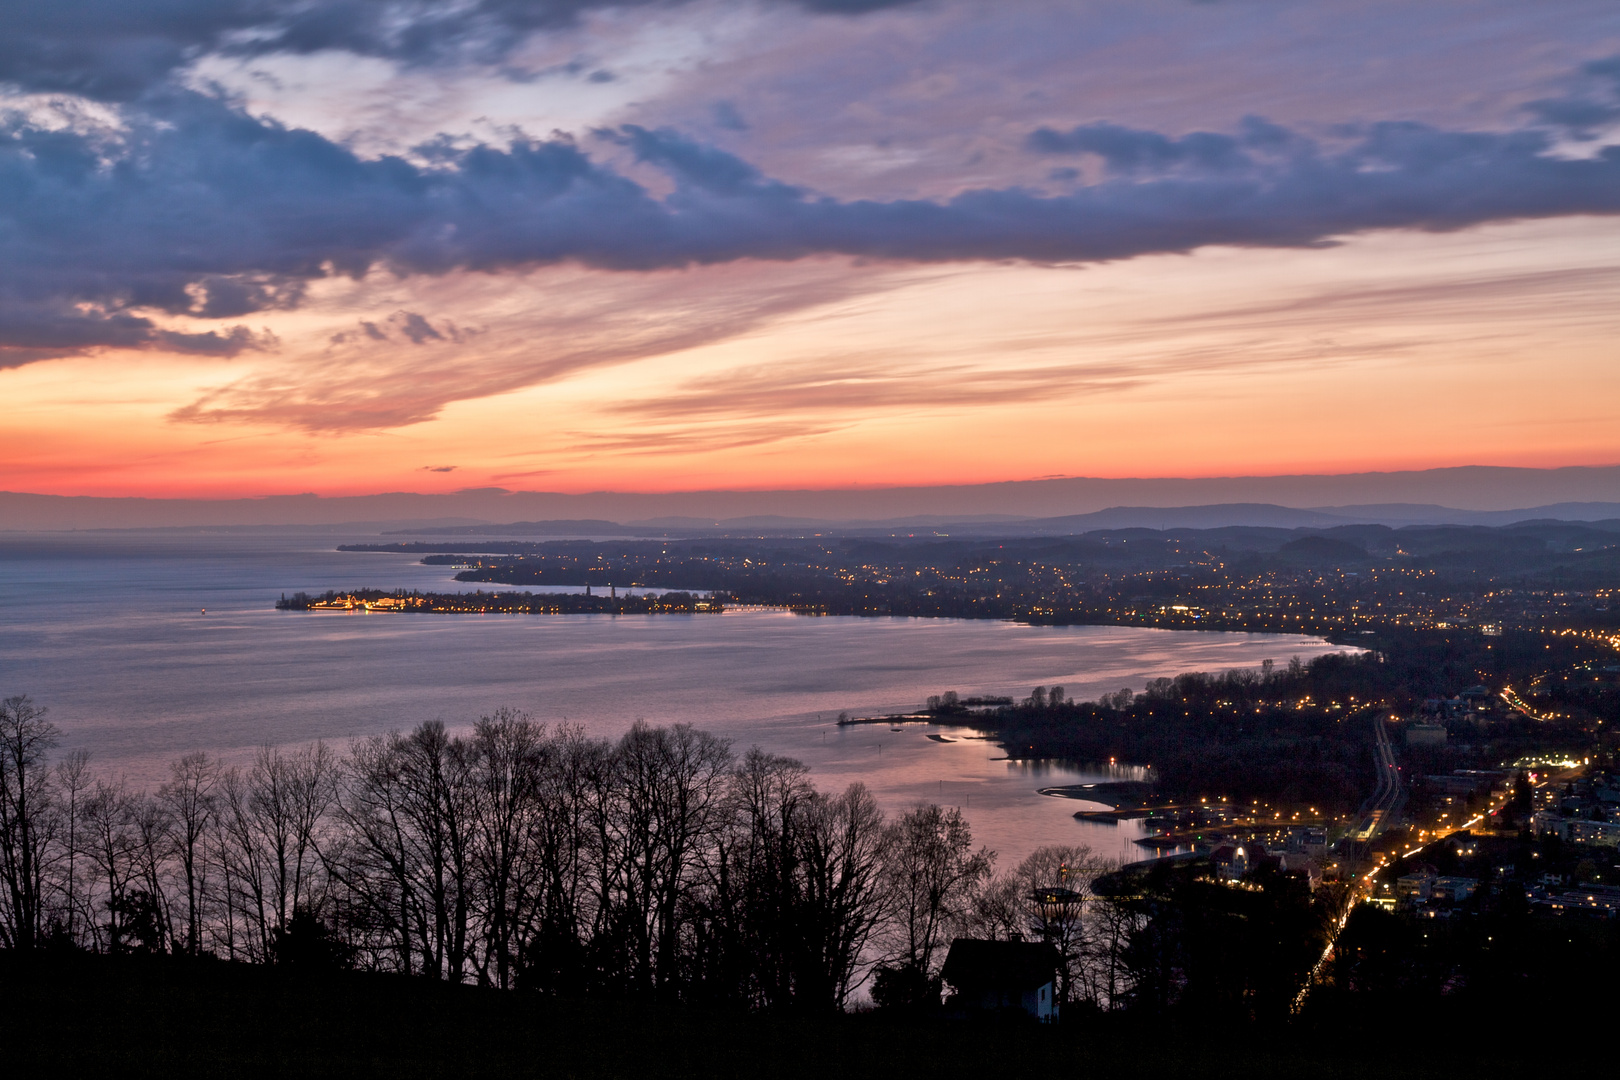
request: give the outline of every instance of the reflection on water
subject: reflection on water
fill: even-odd
[[[964,809],[980,841],[1001,852],[1003,866],[1042,844],[1082,842],[1110,855],[1140,857],[1139,826],[1074,822],[1075,801],[1039,797],[1036,788],[1111,779],[1110,767],[1010,760],[999,747],[966,729],[928,725],[836,725],[837,713],[886,714],[910,710],[938,692],[1024,696],[1034,686],[1059,684],[1082,700],[1162,676],[1310,657],[1331,648],[1317,639],[1293,636],[1179,632],[1113,627],[1040,627],[982,621],[797,617],[783,611],[738,611],[719,616],[451,616],[277,612],[272,603],[283,592],[357,588],[461,589],[450,567],[427,567],[406,555],[337,553],[334,544],[376,537],[77,533],[0,539],[0,695],[30,693],[64,730],[66,746],[90,749],[94,761],[140,785],[156,782],[169,759],[202,748],[242,761],[256,745],[369,735],[439,717],[456,727],[505,704],[614,738],[634,721],[687,722],[806,762],[823,788],[864,781],[891,810],[921,798]]]

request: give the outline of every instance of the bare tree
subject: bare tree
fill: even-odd
[[[1028,890],[1016,874],[1002,874],[989,879],[974,891],[964,909],[959,929],[962,935],[975,938],[1003,941],[1023,940],[1029,930],[1030,902]]]
[[[203,899],[207,886],[206,838],[215,821],[215,790],[219,782],[220,771],[217,763],[204,752],[196,752],[182,757],[171,764],[171,779],[159,789],[158,798],[166,808],[173,826],[172,853],[178,861],[184,905],[185,935],[181,948],[194,956],[202,950]]]
[[[46,718],[46,710],[35,706],[27,696],[17,696],[0,701],[0,875],[5,891],[0,900],[0,942],[11,948],[29,950],[41,942],[45,910],[45,876],[54,823],[51,813],[52,780],[47,761],[50,750],[58,743],[59,732]]]
[[[1080,968],[1078,984],[1079,996],[1105,1010],[1120,1008],[1132,989],[1131,966],[1127,961],[1127,949],[1133,937],[1145,924],[1145,919],[1133,896],[1109,893],[1095,897],[1090,905],[1086,953]]]
[[[131,916],[135,925],[130,928],[138,946],[149,951],[166,951],[172,949],[175,939],[170,891],[166,886],[172,864],[171,854],[175,844],[174,822],[162,800],[143,792],[131,799],[131,819],[136,842],[134,869],[135,890],[129,898]]]
[[[945,810],[935,804],[918,804],[889,827],[886,867],[893,907],[890,962],[928,978],[933,976],[941,948],[948,944],[949,930],[960,922],[975,891],[990,874],[995,853],[983,848],[974,851],[970,827],[958,809]]]
[[[468,957],[474,815],[470,749],[464,741],[449,738],[442,722],[423,723],[408,736],[392,736],[398,768],[400,816],[405,820],[410,858],[406,865],[413,870],[425,920],[418,928],[427,973],[460,982],[467,970]]]
[[[1060,1000],[1069,1000],[1088,946],[1086,917],[1091,897],[1089,886],[1096,877],[1112,866],[1096,857],[1091,848],[1083,845],[1054,845],[1040,847],[1023,860],[1012,875],[1025,906],[1027,931],[1035,939],[1051,944],[1061,957],[1061,985],[1057,988]]]
[[[132,891],[138,887],[137,879],[141,840],[136,820],[134,801],[122,780],[115,783],[97,780],[85,807],[86,852],[97,874],[96,893],[100,908],[106,912],[106,922],[96,925],[96,942],[101,949],[115,953],[124,951],[127,947],[125,922],[132,909]]]
[[[260,750],[247,774],[232,768],[223,777],[222,861],[233,895],[231,908],[240,906],[254,933],[250,953],[256,959],[268,958],[275,933],[285,930],[295,910],[319,907],[321,861],[319,856],[326,816],[336,799],[336,759],[326,744],[318,742],[293,752],[267,746]],[[234,953],[236,942],[232,933],[230,947]]]
[[[801,999],[813,1007],[842,1009],[864,973],[862,964],[870,938],[889,910],[884,871],[888,837],[884,817],[871,793],[861,783],[853,783],[838,797],[817,793],[803,808],[804,823],[798,833],[798,863],[803,882],[802,915],[797,929],[805,951],[798,986]]]
[[[87,752],[81,749],[70,752],[55,767],[55,794],[59,816],[60,848],[57,861],[56,887],[60,898],[56,922],[66,939],[75,944],[82,944],[81,933],[88,930],[93,920],[88,907],[87,884],[84,880],[85,805],[93,785]]]
[[[241,954],[246,959],[263,960],[268,957],[271,934],[278,922],[272,908],[268,876],[269,863],[259,823],[254,790],[247,775],[234,765],[222,774],[220,789],[221,796],[217,855],[222,882],[225,919],[221,929],[227,957],[234,960]]]
[[[543,729],[527,717],[510,710],[502,710],[477,722],[472,739],[473,828],[479,838],[474,855],[482,900],[486,945],[486,977],[502,988],[512,986],[525,934],[535,918],[539,876],[533,855],[542,780]]]
[[[296,909],[317,906],[319,860],[318,853],[325,816],[335,800],[336,760],[326,744],[318,742],[289,753],[266,747],[258,754],[251,777],[258,816],[273,859],[274,885],[279,928],[283,928]]]
[[[803,853],[800,834],[807,823],[804,812],[816,793],[807,778],[809,769],[796,760],[769,754],[754,746],[736,769],[732,782],[737,812],[734,829],[726,831],[734,838],[716,860],[714,922],[730,931],[723,936],[732,951],[747,959],[729,966],[748,970],[744,980],[761,1005],[780,1007],[794,1002],[803,965],[803,883],[799,859]]]
[[[345,936],[340,951],[370,966],[450,980],[560,990],[596,985],[693,997],[715,996],[759,1007],[841,1009],[874,966],[908,995],[926,994],[952,933],[1033,936],[1056,943],[1096,1001],[1118,999],[1119,952],[1130,925],[1088,936],[1082,915],[1103,901],[1077,899],[1102,866],[1084,848],[1043,848],[1003,878],[991,879],[993,853],[976,847],[961,812],[921,803],[891,823],[860,783],[838,795],[816,792],[802,763],[753,749],[738,763],[726,742],[685,725],[663,728],[639,722],[616,743],[590,739],[578,728],[549,729],[510,709],[483,718],[462,738],[437,723],[354,743],[341,761],[321,742],[298,749],[263,747],[248,768],[225,768],[203,753],[181,757],[154,796],[93,777],[82,753],[46,768],[56,732],[26,698],[13,698],[0,712],[0,936],[0,944],[38,943],[45,926],[100,950],[220,948],[230,959],[277,960],[293,941],[332,925]]]
[[[684,724],[659,729],[638,721],[616,747],[622,793],[610,818],[609,843],[613,851],[609,902],[615,913],[613,932],[621,938],[616,950],[623,961],[627,985],[637,989],[671,988],[678,978],[681,911],[699,864],[703,848],[722,824],[731,756],[727,742]]]
[[[346,782],[341,786],[336,808],[342,827],[342,841],[326,850],[329,875],[341,883],[352,922],[361,924],[370,940],[372,958],[386,954],[395,970],[408,974],[418,971],[417,931],[424,921],[414,865],[414,850],[399,759],[398,734],[359,741],[352,746],[346,764]]]
[[[531,985],[550,990],[579,989],[586,975],[586,957],[582,936],[594,922],[592,884],[599,855],[595,842],[599,834],[594,826],[599,801],[611,796],[612,748],[606,741],[587,738],[579,727],[563,727],[553,730],[540,742],[539,784],[530,833],[530,856],[534,861],[533,888],[539,891],[530,916],[524,918],[514,909],[514,924],[526,939],[525,974]]]

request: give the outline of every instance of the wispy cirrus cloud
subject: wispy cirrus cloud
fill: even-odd
[[[187,423],[254,423],[328,433],[402,427],[430,419],[451,402],[478,399],[564,379],[576,374],[699,346],[745,333],[780,316],[899,286],[908,276],[888,266],[849,267],[840,261],[806,260],[765,275],[746,263],[694,271],[660,271],[621,277],[560,269],[505,283],[502,291],[530,298],[529,304],[501,310],[499,328],[461,326],[448,318],[400,309],[387,319],[362,320],[330,336],[318,353],[299,352],[204,393],[169,414],[172,420]],[[477,306],[477,288],[460,302]]]
[[[643,454],[651,452],[694,454],[762,447],[778,443],[830,434],[845,426],[839,422],[796,420],[774,420],[763,423],[737,423],[693,426],[685,424],[669,427],[611,432],[569,432],[569,450],[577,454]]]
[[[674,424],[684,420],[717,426],[751,424],[773,417],[864,417],[1073,402],[1213,377],[1282,375],[1306,366],[1316,372],[1363,362],[1431,362],[1436,353],[1484,356],[1502,341],[1505,325],[1478,321],[1481,309],[1496,312],[1521,336],[1570,329],[1577,318],[1592,321],[1588,334],[1617,323],[1602,301],[1620,286],[1620,265],[1495,272],[1464,264],[1463,268],[1427,268],[1374,285],[1347,280],[1301,284],[1273,291],[1262,300],[1235,293],[1193,301],[1181,295],[1168,307],[1137,296],[1129,307],[1093,324],[1089,304],[1066,322],[1018,326],[1017,337],[975,338],[954,346],[949,330],[877,351],[813,353],[778,363],[737,366],[689,378],[654,396],[633,397],[610,406],[609,412],[641,423]],[[1398,257],[1368,253],[1361,261]]]

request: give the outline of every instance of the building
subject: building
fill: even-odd
[[[1539,836],[1556,835],[1567,842],[1610,847],[1620,847],[1620,823],[1609,821],[1564,817],[1554,811],[1538,811],[1531,818],[1532,831]]]
[[[1426,902],[1432,895],[1434,886],[1438,878],[1432,867],[1422,867],[1411,873],[1397,878],[1395,885],[1395,894],[1397,901],[1408,904]]]
[[[1432,882],[1430,894],[1432,899],[1442,899],[1453,902],[1461,902],[1471,897],[1478,887],[1478,879],[1450,876],[1439,876]]]
[[[1267,853],[1262,845],[1252,842],[1244,845],[1226,844],[1217,846],[1210,854],[1210,860],[1221,878],[1228,881],[1237,881],[1242,879],[1266,857]]]
[[[1558,914],[1575,914],[1611,918],[1620,913],[1620,887],[1589,885],[1552,896],[1538,903],[1536,907]]]
[[[1054,1021],[1058,1016],[1057,980],[1062,958],[1051,944],[958,938],[953,942],[940,975],[952,990],[946,1006],[964,1011],[993,1011],[1019,1009],[1044,1022]]]

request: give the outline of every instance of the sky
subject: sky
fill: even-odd
[[[1620,5],[1608,0],[1130,0],[627,0],[145,0],[0,0],[0,490],[69,495],[208,497],[500,488],[560,492],[885,487],[1069,477],[1187,477],[1620,464]]]

